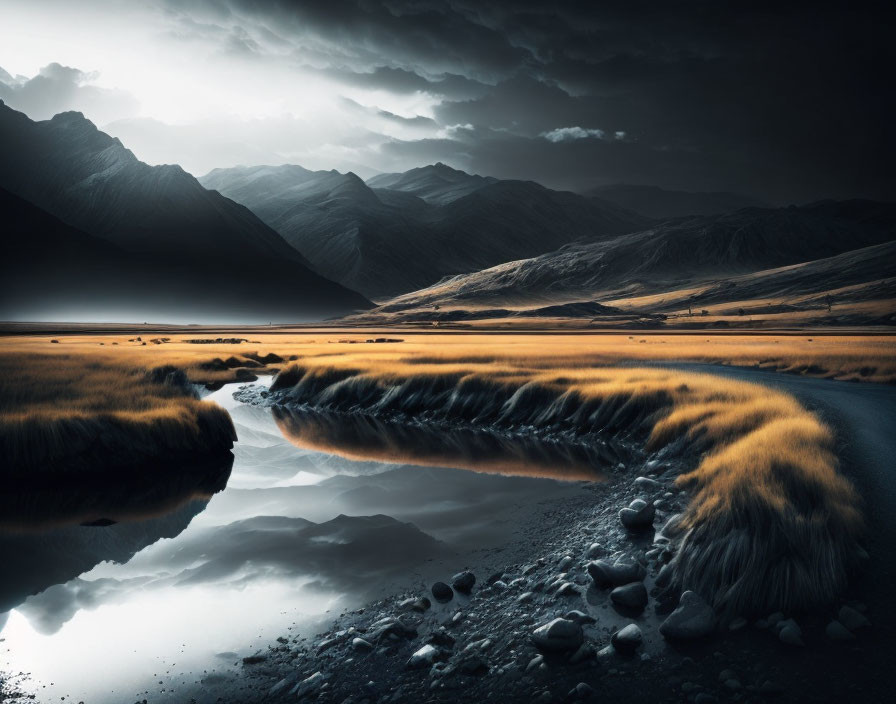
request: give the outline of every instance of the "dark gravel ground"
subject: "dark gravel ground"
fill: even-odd
[[[456,592],[449,603],[436,603],[428,583],[408,585],[393,596],[339,616],[330,628],[312,638],[282,638],[225,673],[208,676],[197,685],[178,691],[198,702],[316,701],[321,702],[502,702],[602,700],[640,702],[881,701],[887,688],[883,668],[890,643],[874,626],[857,629],[853,641],[833,641],[825,635],[825,627],[842,604],[831,605],[831,613],[771,615],[769,619],[718,627],[713,634],[690,642],[667,642],[657,629],[677,603],[677,595],[665,595],[653,582],[675,547],[655,528],[633,534],[622,526],[617,512],[637,497],[657,504],[657,529],[687,501],[672,485],[679,468],[661,459],[647,462],[634,470],[620,467],[607,483],[590,485],[575,504],[546,505],[523,527],[519,538],[506,548],[470,557],[471,564],[455,566],[457,571],[470,567],[477,578],[470,595]],[[586,567],[594,556],[633,558],[645,567],[649,603],[642,613],[615,606],[608,590],[595,586]],[[532,640],[534,629],[572,611],[581,611],[583,639],[581,647],[559,652],[542,651]],[[630,623],[640,626],[644,642],[632,653],[624,654],[611,646],[611,635]],[[773,622],[793,617],[801,628],[804,647],[782,643]],[[413,666],[412,656],[428,645],[426,661]],[[861,602],[848,600],[859,612],[867,610]],[[451,569],[440,579],[451,584]],[[654,480],[656,484],[637,479],[640,475]]]

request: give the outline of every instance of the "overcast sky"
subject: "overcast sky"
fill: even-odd
[[[0,99],[38,120],[64,110],[79,110],[150,163],[178,163],[198,176],[217,166],[291,162],[310,168],[353,170],[363,176],[441,161],[469,171],[577,190],[605,183],[627,182],[693,190],[734,190],[782,203],[853,196],[894,199],[892,115],[893,17],[852,3],[754,3],[635,1],[581,3],[353,1],[288,3],[253,0],[77,0],[0,0]]]

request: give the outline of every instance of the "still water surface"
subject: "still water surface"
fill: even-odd
[[[188,469],[169,481],[117,491],[108,487],[6,497],[0,523],[0,670],[17,679],[26,672],[21,688],[37,693],[38,701],[108,702],[178,700],[177,688],[238,666],[239,660],[285,635],[309,634],[343,610],[466,561],[471,552],[504,545],[537,503],[561,499],[582,490],[582,481],[598,481],[601,458],[586,448],[464,430],[431,432],[364,419],[281,412],[240,404],[227,386],[208,397],[230,411],[239,436],[232,465]]]

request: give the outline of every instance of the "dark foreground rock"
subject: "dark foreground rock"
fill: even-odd
[[[587,569],[588,573],[596,585],[602,588],[619,586],[642,580],[646,574],[645,568],[640,564],[632,560],[620,560],[613,562],[602,559],[588,564]]]
[[[647,590],[642,582],[635,582],[630,584],[618,587],[611,592],[610,596],[613,603],[621,607],[632,610],[641,611],[645,608],[648,602],[648,595]]]
[[[611,639],[611,643],[618,651],[626,653],[631,653],[641,646],[643,639],[643,635],[641,629],[635,624],[629,624],[614,634]]]
[[[533,633],[532,638],[537,647],[549,651],[564,651],[575,650],[582,644],[583,638],[582,627],[576,622],[560,618],[558,618],[537,628]]]
[[[452,579],[452,586],[456,591],[467,594],[471,592],[476,582],[475,575],[470,571],[465,571],[455,575]]]
[[[659,629],[661,634],[666,638],[672,640],[689,640],[707,636],[714,631],[716,623],[715,615],[711,607],[698,595],[692,591],[687,591],[682,594],[677,608],[673,611]]]
[[[431,592],[436,601],[443,603],[453,600],[454,592],[450,586],[443,582],[436,582],[431,588]]]

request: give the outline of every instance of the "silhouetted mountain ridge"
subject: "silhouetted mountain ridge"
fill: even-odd
[[[311,271],[303,257],[245,207],[201,186],[197,180],[176,165],[152,167],[141,162],[116,139],[104,134],[79,113],[64,113],[38,123],[0,103],[0,135],[5,155],[0,165],[0,187],[82,232],[71,237],[83,244],[83,254],[75,247],[67,247],[69,269],[97,270],[90,257],[117,262],[118,271],[107,271],[103,278],[111,285],[104,295],[91,284],[85,286],[96,294],[94,310],[117,306],[121,294],[133,295],[133,286],[122,283],[120,272],[139,273],[145,287],[144,300],[168,301],[154,316],[193,320],[196,312],[233,322],[314,320],[370,306],[363,297]],[[5,233],[8,241],[29,232],[39,240],[44,237],[40,218],[17,205],[16,230]],[[96,242],[85,240],[86,234],[110,243],[106,251]],[[59,259],[51,247],[43,255],[47,261]],[[66,274],[65,285],[56,292],[70,291],[73,282]],[[153,266],[151,281],[148,270],[137,256]],[[185,297],[175,301],[173,290]],[[58,299],[67,309],[70,301]],[[115,281],[125,288],[111,287]]]
[[[403,173],[380,174],[367,180],[367,185],[375,189],[385,189],[409,193],[417,196],[427,202],[439,205],[444,205],[487,185],[498,182],[495,178],[468,174],[463,171],[452,168],[438,161],[437,164],[415,168]]]
[[[537,257],[504,263],[472,274],[443,280],[439,284],[389,301],[389,306],[469,304],[484,305],[529,304],[580,299],[611,300],[618,297],[664,291],[704,282],[830,258],[896,241],[896,204],[855,200],[851,201],[823,201],[805,206],[774,209],[749,208],[721,215],[686,218],[666,222],[646,230],[596,242],[577,242]],[[856,271],[857,282],[891,277],[896,268],[891,247],[878,250],[877,264],[872,258]]]
[[[363,183],[354,173],[312,172],[295,166],[218,168],[200,179],[201,183],[243,203],[307,257],[322,274],[373,297],[389,296],[432,284],[445,276],[473,271],[512,259],[540,254],[578,239],[597,240],[643,227],[651,221],[610,204],[603,204],[572,193],[553,191],[530,181],[500,180],[470,175],[438,163],[402,174],[383,174]]]

